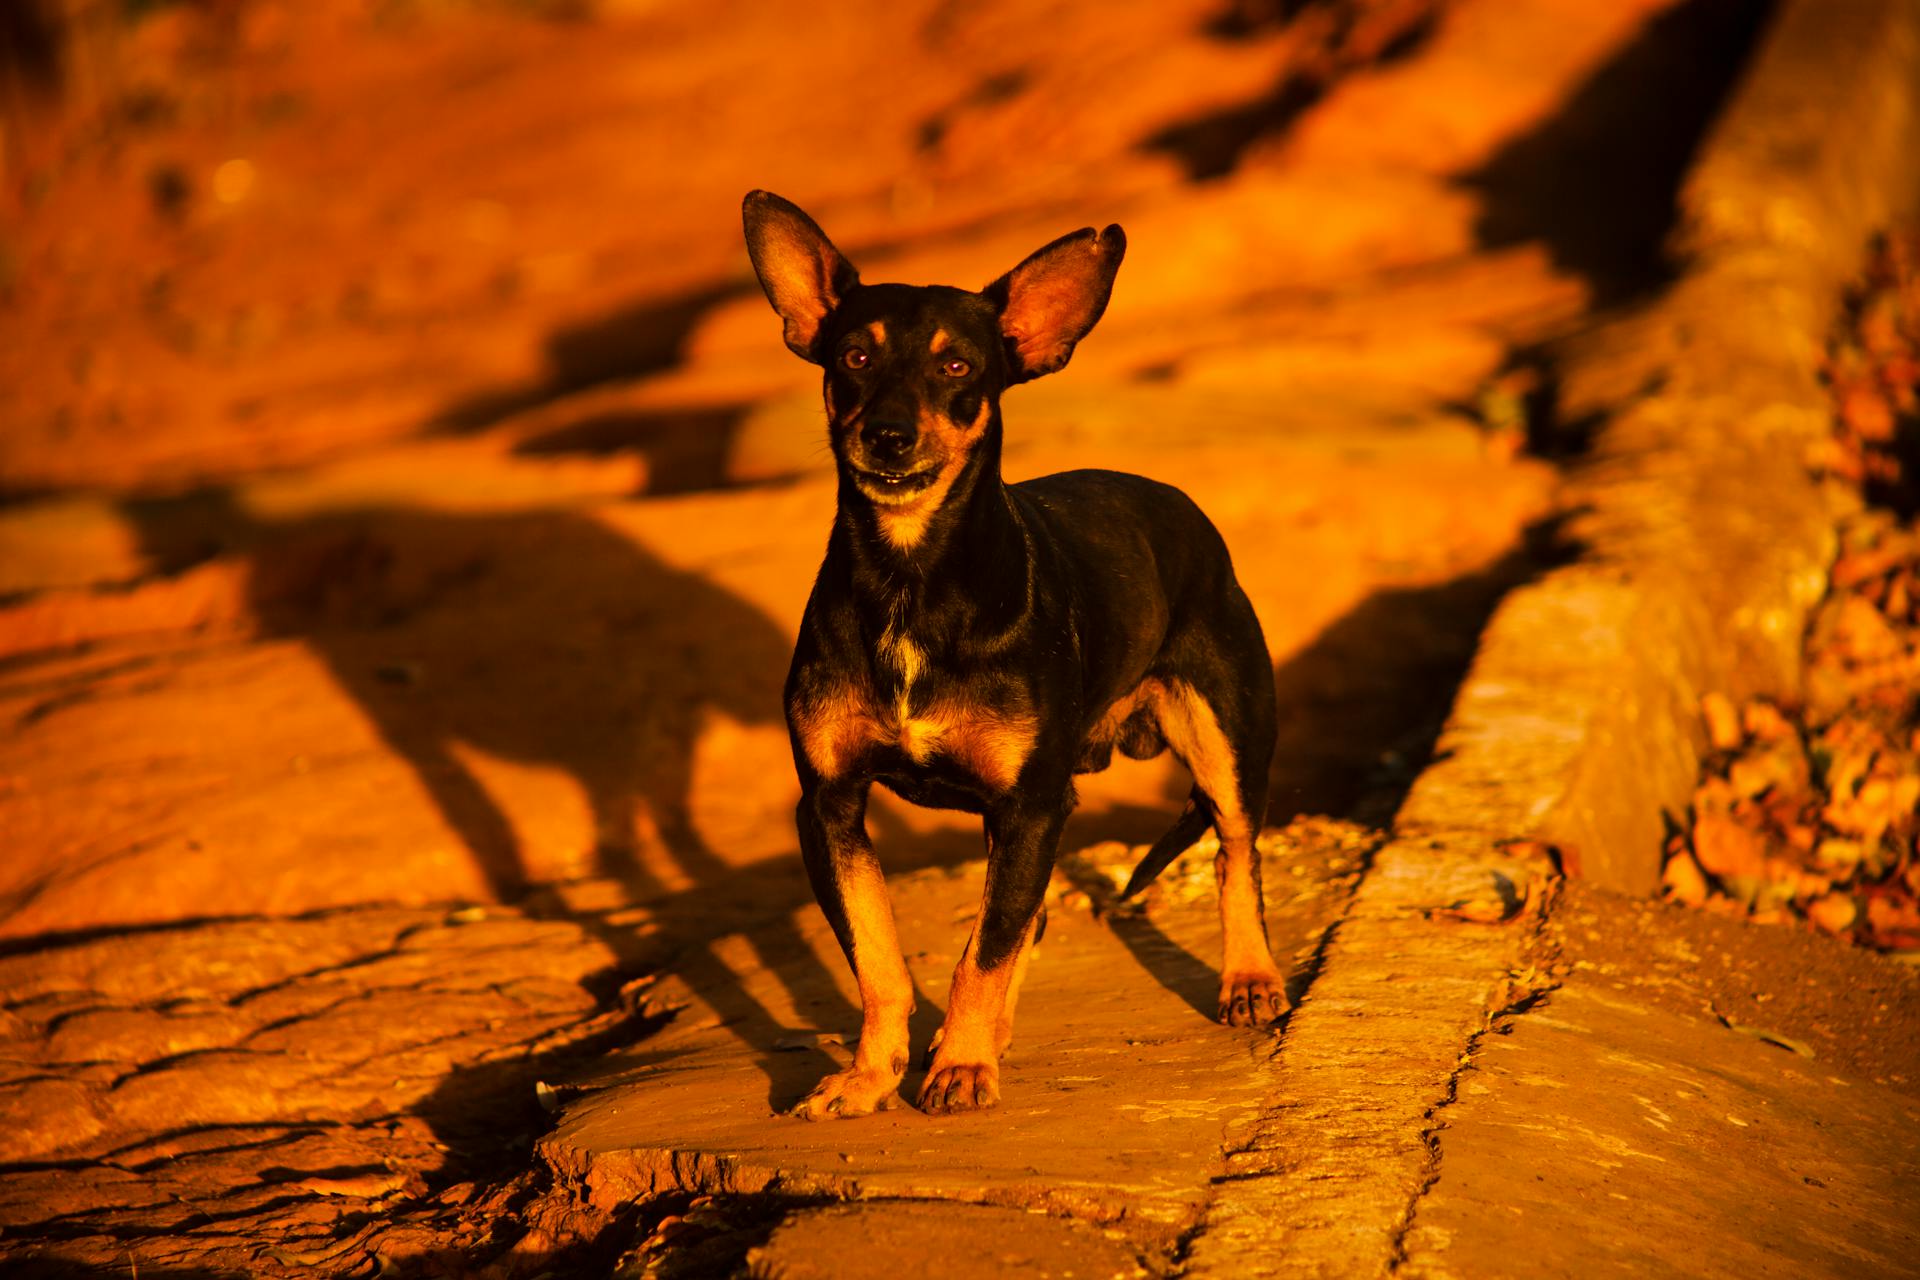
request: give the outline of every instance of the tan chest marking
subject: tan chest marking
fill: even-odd
[[[892,707],[879,707],[862,691],[845,684],[795,699],[790,715],[807,762],[826,779],[845,772],[869,747],[896,746],[914,763],[924,765],[942,756],[998,792],[1012,787],[1032,750],[1039,725],[1030,713],[985,707],[954,699],[939,699],[915,709],[909,688],[904,688]]]
[[[838,777],[862,749],[883,735],[881,721],[865,692],[848,683],[797,695],[789,709],[790,718],[804,754],[814,769],[825,778]]]
[[[918,713],[900,716],[896,721],[896,739],[902,751],[917,763],[926,764],[939,755],[951,760],[984,783],[1000,792],[1013,786],[1032,750],[1039,722],[1029,713],[1001,710],[945,699],[937,700]]]
[[[883,634],[878,645],[878,653],[881,660],[899,675],[903,692],[911,687],[925,667],[925,653],[910,636],[897,632],[890,627]]]

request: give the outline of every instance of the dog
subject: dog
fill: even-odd
[[[821,1081],[793,1112],[809,1119],[867,1114],[890,1101],[906,1073],[913,996],[879,862],[864,825],[868,794],[876,781],[914,804],[982,814],[988,862],[982,907],[957,967],[917,1105],[934,1114],[992,1107],[1000,1100],[999,1072],[1029,954],[1045,928],[1044,897],[1079,774],[1106,768],[1114,750],[1143,760],[1170,748],[1194,776],[1186,809],[1134,870],[1123,895],[1135,895],[1211,826],[1221,842],[1215,863],[1224,941],[1218,1017],[1234,1026],[1269,1024],[1287,1012],[1285,987],[1266,938],[1256,834],[1263,818],[1277,723],[1271,661],[1259,623],[1216,528],[1182,491],[1133,474],[1081,469],[1007,485],[1001,477],[1003,391],[1062,368],[1105,311],[1126,244],[1121,227],[1084,228],[1048,244],[982,290],[866,283],[804,210],[777,195],[755,190],[743,200],[745,236],[753,268],[795,354],[824,368],[824,401],[838,477],[837,514],[802,623],[783,697],[799,781],[798,838],[811,886],[855,973],[864,1012],[853,1064]]]

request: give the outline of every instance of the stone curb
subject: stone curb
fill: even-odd
[[[1792,696],[1798,687],[1799,641],[1833,555],[1835,521],[1848,499],[1810,476],[1807,451],[1831,431],[1817,364],[1845,284],[1857,273],[1868,236],[1909,203],[1916,177],[1907,162],[1920,143],[1920,5],[1911,0],[1785,0],[1732,102],[1709,138],[1684,190],[1678,246],[1688,260],[1681,281],[1651,310],[1579,340],[1564,355],[1561,416],[1605,418],[1591,454],[1569,479],[1567,531],[1580,559],[1513,593],[1496,612],[1440,742],[1439,761],[1417,780],[1395,823],[1400,832],[1476,831],[1537,839],[1562,849],[1574,873],[1632,893],[1658,885],[1664,814],[1679,813],[1697,776],[1701,694]]]
[[[1270,1069],[1276,1084],[1250,1135],[1231,1151],[1200,1229],[1189,1241],[1184,1276],[1258,1277],[1383,1274],[1398,1261],[1416,1203],[1436,1175],[1438,1155],[1432,1113],[1451,1099],[1454,1080],[1492,1016],[1523,1001],[1545,982],[1526,962],[1549,893],[1551,866],[1545,858],[1507,858],[1495,847],[1399,840],[1381,850],[1328,945],[1308,996],[1292,1014]]]
[[[1845,496],[1810,477],[1807,450],[1831,430],[1816,366],[1840,299],[1872,231],[1907,208],[1915,178],[1905,162],[1920,141],[1920,0],[1783,0],[1747,74],[1693,169],[1681,202],[1682,279],[1649,311],[1586,337],[1565,352],[1562,416],[1604,418],[1593,452],[1568,482],[1569,532],[1580,558],[1511,594],[1493,617],[1441,740],[1438,760],[1418,777],[1348,914],[1328,938],[1321,969],[1276,1053],[1277,1090],[1225,1173],[1186,1257],[1186,1277],[1383,1275],[1405,1260],[1406,1230],[1439,1171],[1438,1112],[1449,1104],[1461,1069],[1492,1022],[1552,984],[1531,965],[1550,890],[1540,846],[1554,846],[1569,871],[1636,893],[1657,885],[1665,815],[1681,811],[1697,775],[1699,695],[1790,695],[1797,687],[1801,629],[1823,590]],[[1488,920],[1525,885],[1525,906],[1499,924]]]

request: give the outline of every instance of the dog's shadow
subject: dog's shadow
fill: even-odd
[[[627,976],[683,949],[707,945],[717,927],[747,925],[750,938],[784,957],[771,971],[815,962],[789,921],[813,897],[798,863],[741,868],[711,848],[689,817],[695,742],[714,711],[751,731],[779,729],[780,691],[792,641],[761,609],[698,574],[680,570],[583,512],[564,510],[458,513],[381,506],[294,516],[261,517],[223,490],[164,500],[128,500],[122,508],[157,564],[175,570],[219,555],[245,559],[248,606],[262,634],[301,640],[412,774],[499,900],[560,913],[552,895],[525,896],[541,881],[587,874],[615,878],[649,912],[650,936],[575,914],[611,948]],[[475,754],[563,775],[578,787],[591,817],[590,849],[559,850],[530,842],[468,762]],[[721,965],[701,995],[756,1053],[771,1075],[786,1064],[771,1046],[790,1030]],[[840,1007],[829,1016],[857,1024],[857,1011]]]

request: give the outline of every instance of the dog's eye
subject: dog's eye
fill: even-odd
[[[963,359],[955,358],[944,362],[942,366],[943,373],[947,376],[956,378],[963,377],[971,372],[971,365]]]
[[[851,370],[858,370],[866,368],[870,362],[870,357],[863,349],[856,347],[851,347],[844,352],[841,358],[842,365]]]

